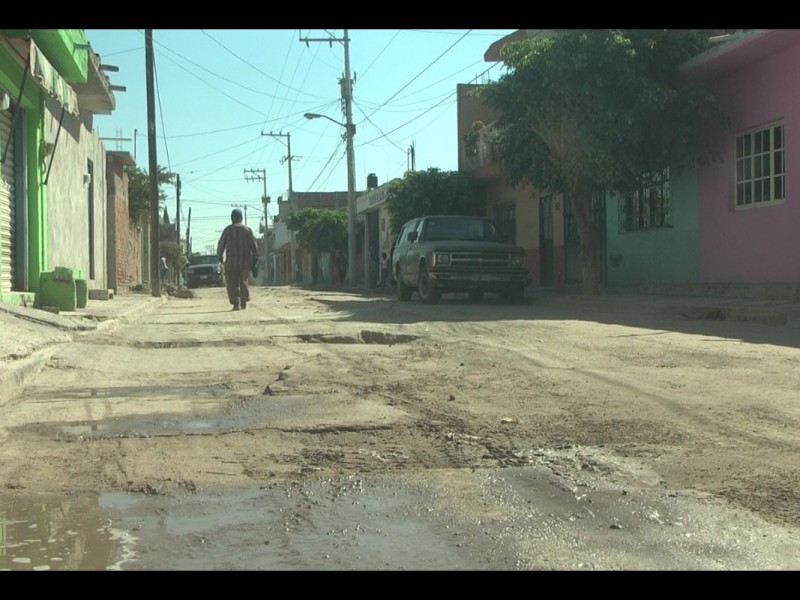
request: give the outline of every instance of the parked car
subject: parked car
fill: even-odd
[[[219,287],[224,285],[224,272],[223,267],[218,260],[216,255],[193,255],[189,259],[186,276],[187,287],[194,288],[201,286],[215,286]]]
[[[528,271],[525,265],[525,251],[521,248],[503,241],[494,222],[483,217],[467,216],[424,216],[407,221],[402,227],[392,254],[393,273],[397,282],[398,299],[409,301],[415,290],[422,302],[437,303],[442,293],[453,292],[468,292],[473,302],[482,299],[484,293],[495,293],[506,301],[515,302],[523,298],[528,279]]]

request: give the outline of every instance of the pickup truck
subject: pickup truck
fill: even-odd
[[[186,271],[186,282],[188,288],[194,288],[207,285],[219,287],[224,286],[224,278],[223,267],[214,254],[208,255],[195,254],[189,257],[188,265]]]
[[[424,216],[409,220],[401,228],[391,259],[399,300],[408,302],[415,290],[421,301],[430,304],[438,302],[443,292],[467,292],[472,301],[480,301],[485,292],[498,294],[506,302],[519,302],[523,297],[528,278],[528,271],[525,265],[525,253],[522,248],[502,241],[495,224],[482,216]]]

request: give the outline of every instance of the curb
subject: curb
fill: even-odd
[[[13,365],[7,368],[0,368],[0,402],[0,406],[2,406],[11,400],[17,395],[18,391],[24,387],[28,381],[38,375],[46,363],[52,356],[56,346],[61,344],[51,344],[34,352],[26,357],[15,361]],[[66,340],[60,343],[67,343],[72,340]]]
[[[110,330],[120,324],[130,322],[152,310],[157,306],[163,304],[167,301],[164,296],[159,297],[150,297],[107,319],[87,327],[66,327],[61,324],[39,319],[28,319],[36,322],[51,327],[67,330],[62,339],[47,344],[37,349],[27,356],[6,364],[0,363],[0,406],[12,400],[27,383],[38,375],[44,366],[54,353],[57,346],[75,341],[79,337],[86,336],[96,331]]]
[[[98,322],[93,330],[99,331],[112,329],[122,323],[128,323],[155,309],[156,306],[165,304],[168,300],[164,295],[157,297],[150,297],[120,313],[111,318]]]

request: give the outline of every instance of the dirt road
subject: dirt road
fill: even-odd
[[[4,407],[0,430],[0,513],[6,525],[0,569],[435,569],[629,569],[800,569],[800,328],[690,319],[643,304],[551,297],[516,306],[447,297],[435,307],[383,297],[279,287],[257,289],[246,311],[230,312],[221,289],[199,290],[197,299],[173,299],[132,323],[86,334],[60,347],[38,378]],[[31,537],[31,522],[42,535]]]

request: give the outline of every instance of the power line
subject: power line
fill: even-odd
[[[182,65],[167,56],[163,56],[168,60],[186,72],[199,80],[221,94],[250,110],[265,117],[268,115],[242,102],[238,99],[226,93],[187,69]]]
[[[457,90],[448,94],[446,98],[409,120],[385,134],[379,137],[363,143],[361,146],[373,143],[402,128],[417,120],[432,110],[442,105],[447,100],[452,98],[457,94]],[[478,76],[484,75],[497,65],[493,65],[483,72]]]
[[[399,29],[395,34],[387,43],[384,47],[375,57],[361,74],[362,81],[363,78],[372,66],[397,37],[401,32]]]
[[[264,72],[231,50],[222,43],[209,34],[208,34],[206,30],[201,30],[203,34],[219,45],[225,50],[239,60],[260,74],[289,90],[306,95],[311,98],[320,99],[325,99],[322,97],[313,95],[296,88],[294,88],[286,84],[272,76]],[[276,95],[264,94],[270,96],[274,99],[277,99]],[[225,79],[224,77],[217,75],[219,77]]]
[[[388,99],[374,110],[371,114],[374,114],[378,110],[390,102],[390,101],[397,96],[412,83],[450,51],[454,47],[464,39],[472,30],[469,30],[464,34],[455,42],[420,72]]]
[[[160,94],[160,86],[158,78],[157,67],[154,53],[153,64],[153,68],[155,79],[157,100],[158,99],[159,114],[161,121],[161,127],[162,131],[165,131],[163,111]],[[168,171],[172,172],[168,147],[166,137],[163,138],[165,151],[167,158],[167,163]]]

